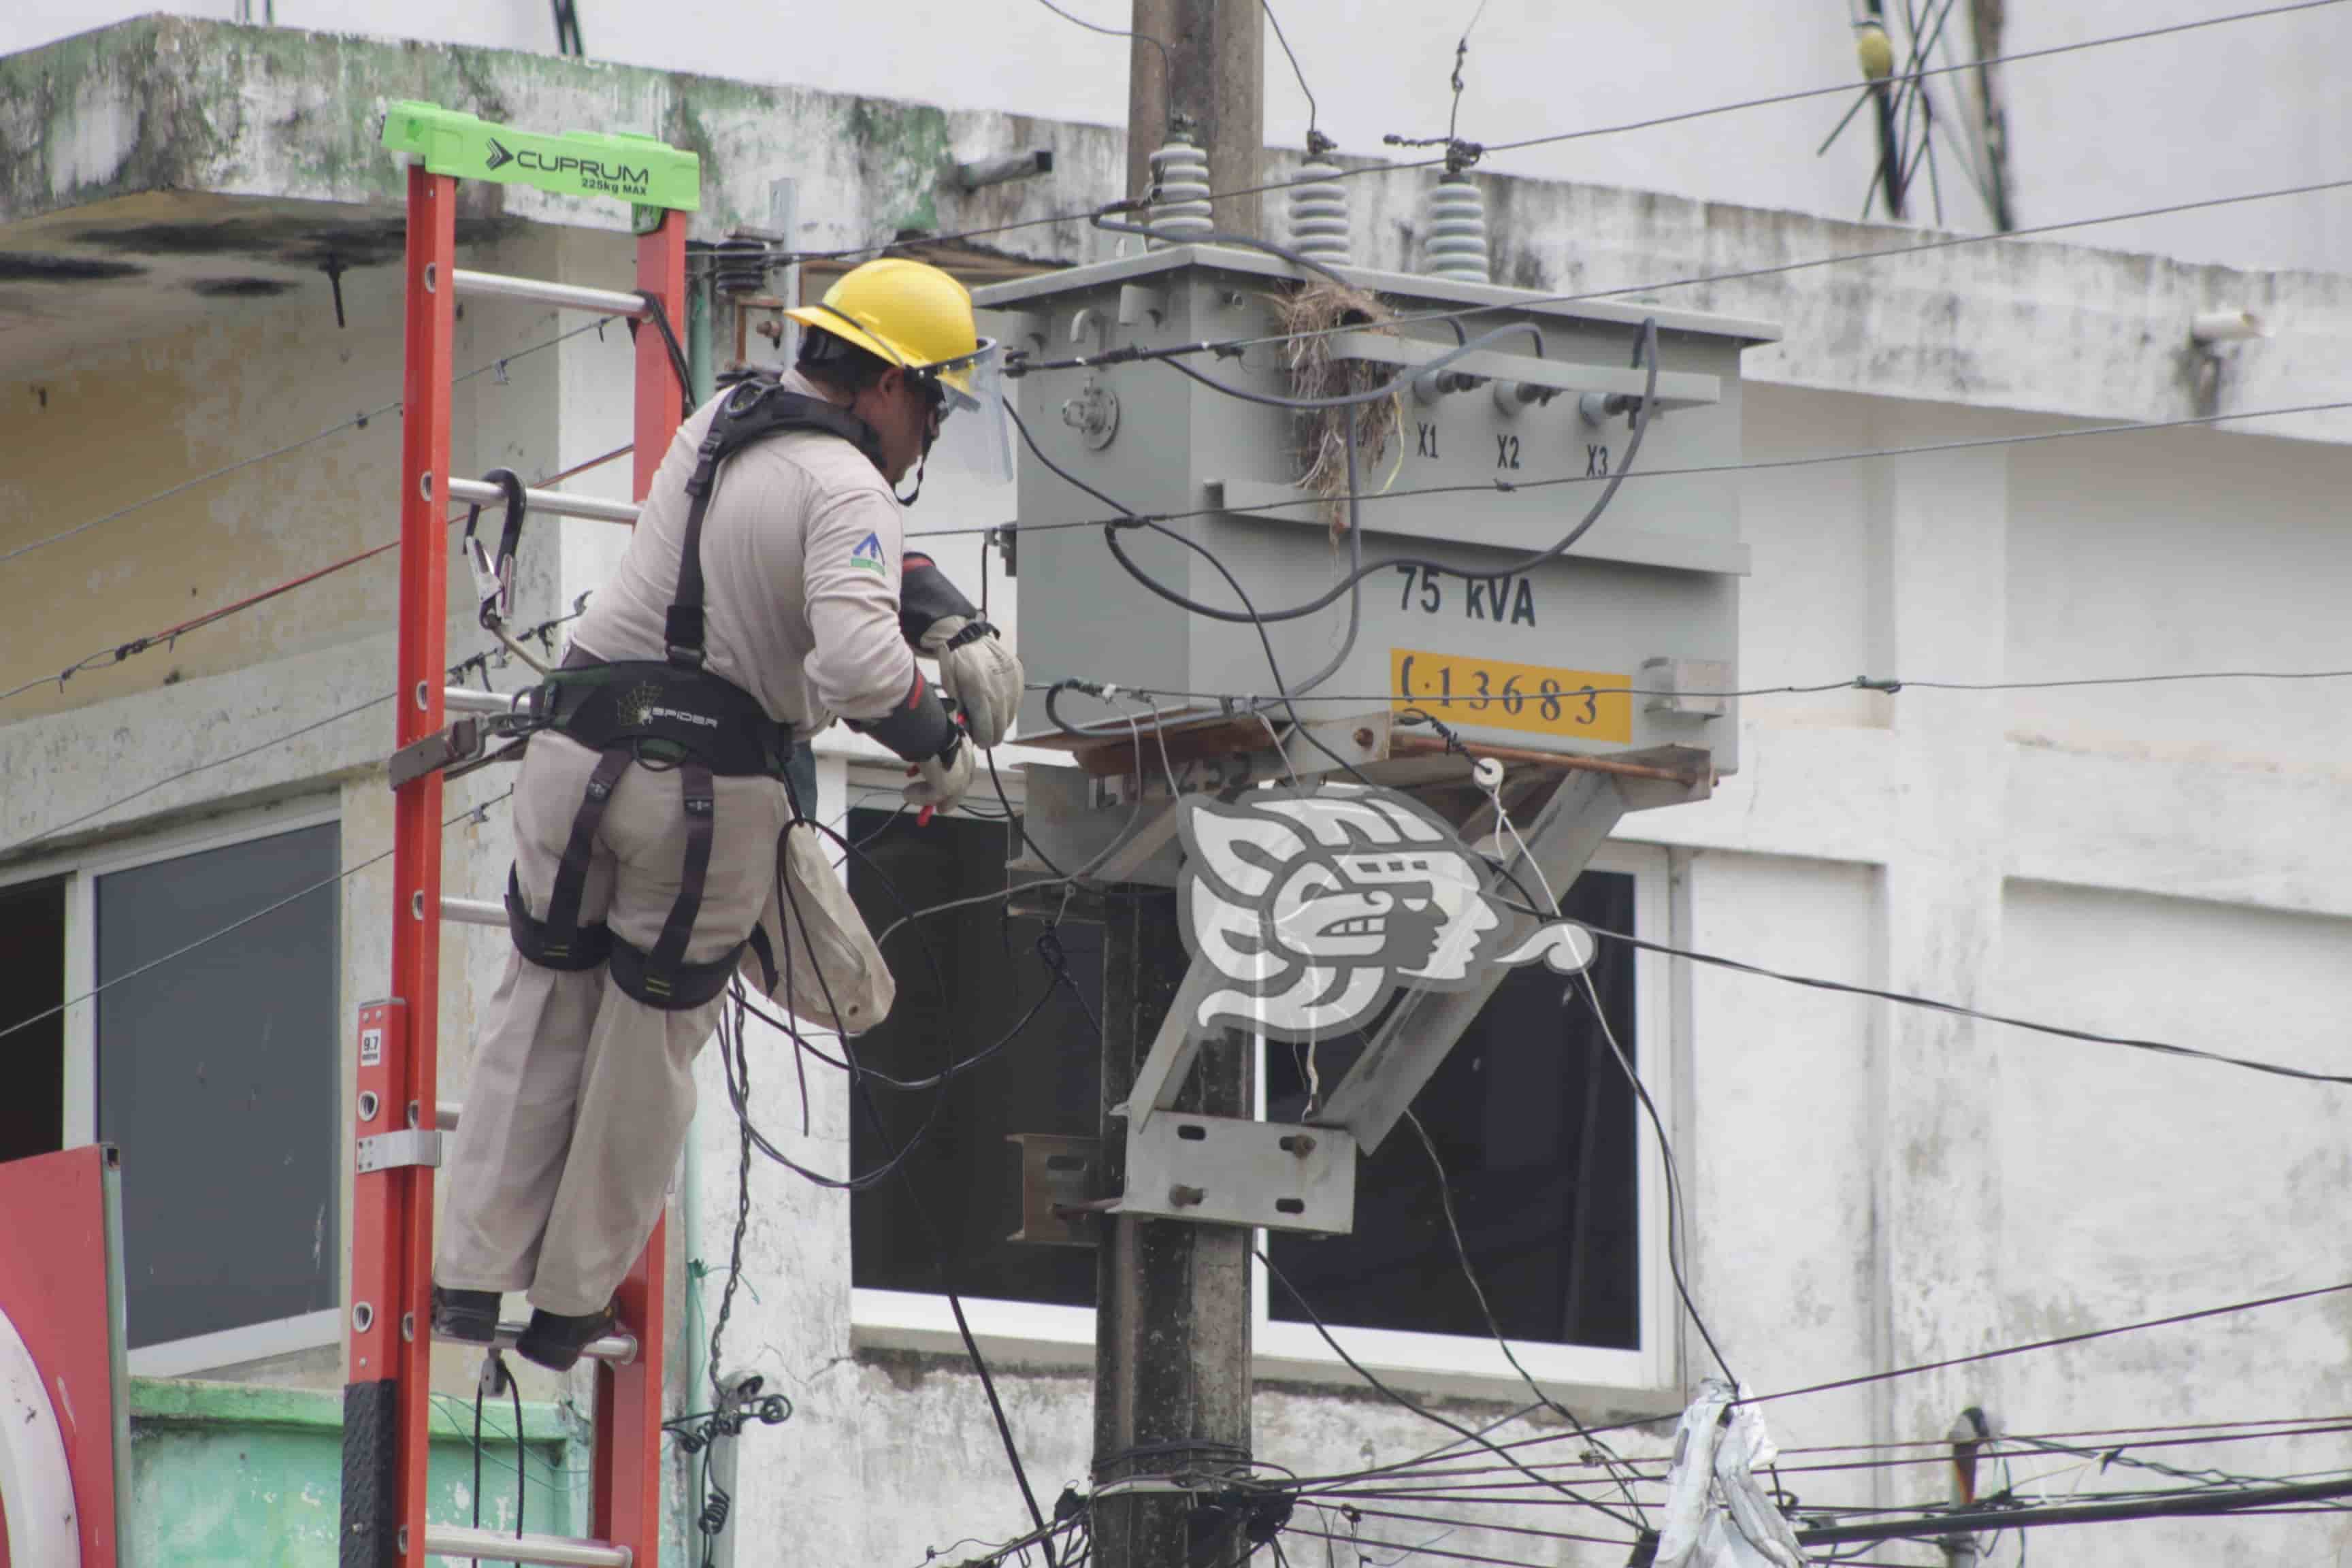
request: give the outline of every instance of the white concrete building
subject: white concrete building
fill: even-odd
[[[2030,5],[1960,0],[1915,7],[1935,68],[2026,54],[1991,87],[2007,157],[1990,155],[1981,83],[1969,71],[1930,79],[1937,166],[1907,178],[1909,217],[1972,231],[1989,226],[1984,184],[2000,163],[2015,225],[2069,221],[2343,177],[2332,157],[2352,131],[2335,65],[2352,46],[2352,12],[2326,2],[2184,33],[2162,30],[2268,5],[2159,0],[2127,7],[2083,0]],[[1455,43],[1472,21],[1458,133],[1493,146],[1856,81],[1851,17],[1881,8],[1904,59],[1913,46],[1909,5],[1804,0],[1664,8],[1620,0],[1568,10],[1536,0],[1368,8],[1332,0],[1294,0],[1273,7],[1317,102],[1316,124],[1349,155],[1399,157],[1381,139],[1445,132]],[[1082,31],[1034,0],[921,8],[705,7],[692,12],[577,0],[581,36],[590,58],[759,83],[808,86],[898,101],[1115,126],[1128,119],[1128,43]],[[1843,92],[1725,117],[1492,153],[1488,170],[1846,219],[1861,217],[1879,153],[1870,114],[1860,115],[1823,156],[1815,153],[1852,100]],[[0,53],[19,50],[147,12],[551,54],[558,37],[547,0],[22,0],[0,18]],[[2340,195],[2146,219],[2085,235],[2084,243],[2242,267],[2343,269],[2352,263],[2352,201]],[[1300,150],[1310,119],[1292,68],[1270,30],[1265,47],[1267,144]],[[1112,29],[1133,25],[1123,0],[1071,0],[1062,10]],[[2074,46],[2153,29],[2161,36],[2100,48]],[[1916,104],[1905,146],[1923,164]]]
[[[0,920],[27,958],[0,1000],[0,1026],[64,1004],[56,1020],[5,1037],[25,1081],[0,1157],[102,1137],[126,1143],[135,1372],[339,1386],[342,1046],[354,1007],[384,988],[392,567],[388,552],[176,638],[166,629],[385,543],[395,531],[399,185],[368,121],[386,100],[431,99],[525,126],[635,129],[693,146],[706,160],[698,236],[769,219],[772,181],[792,180],[797,240],[812,249],[1047,215],[1113,198],[1125,177],[1114,52],[1081,77],[1067,63],[1097,41],[1024,11],[895,28],[907,83],[870,73],[881,46],[826,39],[808,69],[742,68],[813,47],[801,23],[749,21],[709,56],[656,47],[651,66],[818,88],[199,22],[142,20],[0,58],[0,690],[108,651],[70,679],[31,686],[0,707]],[[1780,322],[1743,386],[1741,678],[1748,687],[1900,680],[1904,689],[1755,697],[1744,704],[1741,770],[1712,802],[1628,818],[1591,896],[1614,900],[1642,935],[1680,948],[2068,1026],[2189,1045],[2321,1071],[2352,1071],[2343,1039],[2352,861],[2337,831],[2352,784],[2341,682],[2271,678],[2032,689],[2029,682],[2352,667],[2337,584],[2352,569],[2352,280],[2042,241],[1828,261],[1913,240],[1807,214],[1857,196],[1866,164],[1838,164],[1837,197],[1783,154],[1779,175],[1659,152],[1654,190],[1497,176],[1497,276],[1554,289],[1644,289],[1678,304]],[[1645,955],[1611,995],[1668,1122],[1684,1184],[1687,1283],[1716,1342],[1752,1388],[1800,1387],[2334,1281],[2347,1238],[2345,1089],[2056,1037]],[[760,1373],[796,1405],[781,1428],[753,1428],[739,1451],[735,1562],[921,1562],[973,1557],[1027,1526],[977,1385],[889,1199],[822,1191],[763,1161],[723,1370]],[[1428,1107],[1504,1320],[1531,1368],[1594,1420],[1655,1457],[1709,1352],[1675,1307],[1656,1144],[1627,1097],[1517,1018],[1433,1088]],[[1767,1407],[1787,1448],[1938,1440],[1970,1405],[2007,1430],[2069,1433],[2341,1412],[2352,1310],[2340,1296],[1790,1399]],[[1086,1020],[1056,1002],[1002,1075],[971,1074],[943,1118],[928,1179],[1037,1487],[1084,1489],[1091,1262],[995,1244],[1011,1195],[1010,1131],[1093,1116]],[[1483,1424],[1525,1400],[1475,1323],[1416,1145],[1386,1146],[1364,1174],[1380,1221],[1323,1255],[1276,1254],[1359,1353],[1395,1384]],[[468,304],[459,326],[456,464],[551,477],[629,439],[626,339],[503,301]],[[1369,1392],[1277,1300],[1262,1312],[1256,1453],[1302,1475],[1392,1462],[1450,1438]],[[2011,101],[2024,222],[2139,205],[2122,169],[2177,171],[2171,200],[2329,175],[2189,110],[2145,162],[2035,165],[2024,67]],[[896,772],[838,735],[822,741],[824,816],[874,842],[911,900],[996,887],[1003,830],[945,823],[918,853],[890,805]],[[1370,1561],[1622,1562],[1624,1549],[1510,1533],[1504,1524],[1623,1538],[1571,1510],[1390,1501],[1353,1523]],[[468,188],[460,246],[472,265],[624,288],[621,219],[511,187]],[[1044,984],[1037,922],[953,928],[946,995],[902,990],[910,1048],[891,1070],[929,1071],[943,1036],[1010,1020]],[[2338,1515],[2083,1527],[2035,1544],[2072,1562],[2325,1561],[2352,1542]],[[714,1054],[675,1226],[677,1321],[705,1335],[724,1275],[737,1137]],[[1834,79],[1847,65],[1842,19],[1802,50],[1601,40],[1698,104]],[[872,1163],[841,1075],[755,1045],[753,1105],[763,1129],[839,1176]],[[2238,60],[2238,91],[2323,145],[2344,110],[2301,62],[2320,59],[2339,13],[2245,23],[2270,51]],[[2341,195],[2181,232],[2180,250],[2344,268]],[[561,616],[614,558],[610,525],[535,522],[525,621]],[[1942,1497],[1939,1465],[1805,1473],[1848,1453],[1790,1458],[1782,1479],[1810,1510]],[[451,927],[439,1004],[451,1088],[504,956],[497,933]],[[214,1539],[184,1516],[142,1517],[152,1561],[232,1560],[274,1530],[314,1555],[323,1517],[263,1510]],[[2342,1434],[2149,1451],[2187,1468],[2282,1475],[2352,1468]],[[498,896],[509,857],[494,774],[452,793],[486,816],[453,827],[448,889]],[[944,258],[979,278],[1108,254],[1076,223],[1034,226]],[[1370,264],[1407,270],[1420,173],[1354,183]],[[1052,182],[942,191],[938,160],[1050,145]],[[201,968],[131,972],[276,900],[347,873]],[[538,43],[537,11],[404,12],[399,31]],[[1409,100],[1379,71],[1351,77],[1324,122],[1368,151],[1389,103]],[[1003,496],[942,484],[912,529],[992,523]],[[1999,1483],[2021,1496],[2123,1484],[2056,1455]],[[1286,17],[1308,67],[1366,53],[1359,27]],[[2277,336],[2210,351],[2189,341],[2196,315],[2253,310]],[[83,19],[37,6],[0,24],[0,45],[38,43]],[[1425,89],[1458,22],[1392,47]],[[1575,120],[1642,112],[1665,89],[1579,100]],[[2177,50],[2227,76],[2221,30],[2139,49]],[[1473,37],[1500,80],[1512,68],[1501,9]],[[976,584],[976,536],[942,540],[951,574]],[[1713,122],[1717,143],[1762,158],[1738,118]],[[991,601],[1018,626],[1018,582],[992,575]],[[2099,435],[2099,427],[2249,415],[2214,425]],[[618,497],[617,463],[568,482]],[[885,86],[951,110],[842,95]],[[478,647],[454,585],[453,649]],[[1873,1561],[1932,1562],[1930,1547],[1879,1547]]]

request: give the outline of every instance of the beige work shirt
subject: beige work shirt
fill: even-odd
[[[903,512],[878,470],[849,443],[825,433],[795,431],[740,450],[719,469],[702,528],[707,668],[754,696],[772,718],[810,736],[838,716],[864,720],[882,717],[905,697],[917,670],[898,624]],[[624,560],[611,580],[594,595],[573,638],[574,647],[604,661],[657,660],[665,658],[665,616],[676,592],[688,501],[685,488],[719,402],[714,398],[682,425],[658,468]],[[785,391],[823,395],[796,371],[782,379]]]

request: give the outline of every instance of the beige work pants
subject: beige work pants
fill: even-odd
[[[568,973],[541,968],[511,952],[476,1050],[447,1180],[434,1278],[444,1288],[527,1291],[535,1308],[572,1317],[601,1311],[645,1245],[660,1214],[697,1100],[691,1064],[715,1025],[723,997],[689,1011],[661,1011],[625,995],[603,969]],[[582,923],[604,919],[616,939],[650,951],[674,903],[684,865],[687,829],[678,773],[633,766],[621,775],[602,821],[583,897]],[[772,778],[716,778],[715,837],[703,901],[684,956],[688,963],[713,962],[744,940],[772,897],[778,839],[790,817],[784,784]],[[598,755],[564,737],[544,732],[531,739],[513,795],[518,880],[530,912],[544,919],[562,853]]]

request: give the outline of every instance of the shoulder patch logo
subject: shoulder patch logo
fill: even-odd
[[[871,531],[852,550],[849,564],[854,568],[881,574],[886,572],[883,547],[877,532]]]

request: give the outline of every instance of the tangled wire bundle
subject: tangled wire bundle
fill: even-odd
[[[1323,398],[1368,391],[1393,376],[1394,368],[1362,360],[1334,361],[1332,328],[1353,326],[1384,332],[1394,313],[1376,295],[1319,279],[1274,301],[1282,331],[1293,334],[1283,350],[1294,397]],[[1332,531],[1336,534],[1346,529],[1348,481],[1345,420],[1354,418],[1360,462],[1364,472],[1374,472],[1394,452],[1389,481],[1402,462],[1400,399],[1392,397],[1347,407],[1301,411],[1294,416],[1300,472],[1297,486],[1324,497]]]

